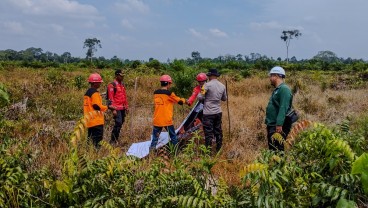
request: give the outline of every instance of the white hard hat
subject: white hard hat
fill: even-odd
[[[286,76],[285,71],[282,67],[278,66],[273,67],[270,71],[269,74],[269,75],[272,74],[279,74],[285,76]]]

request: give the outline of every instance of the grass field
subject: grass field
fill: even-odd
[[[10,95],[11,104],[3,109],[5,126],[1,131],[1,135],[20,141],[28,141],[24,151],[28,154],[33,155],[34,160],[26,170],[30,172],[45,167],[49,168],[55,177],[62,175],[64,158],[69,152],[69,139],[78,120],[83,116],[82,107],[83,96],[88,87],[87,78],[91,72],[98,71],[103,75],[104,83],[100,91],[105,93],[107,83],[113,79],[113,70],[106,70],[82,69],[74,71],[63,71],[56,69],[43,69],[17,68],[16,69],[0,70],[0,83],[4,83]],[[267,146],[265,135],[266,134],[264,122],[266,105],[273,88],[269,83],[267,72],[257,72],[249,78],[239,80],[230,75],[220,76],[220,82],[227,83],[229,95],[229,101],[222,104],[224,138],[222,151],[215,166],[211,170],[216,178],[223,178],[228,185],[241,185],[239,173],[242,168],[256,159]],[[331,127],[356,119],[367,114],[368,104],[367,84],[357,74],[340,72],[302,71],[289,73],[285,81],[295,93],[294,98],[294,106],[300,114],[300,120],[308,120],[314,122],[320,122]],[[128,73],[124,80],[126,84],[130,111],[123,126],[118,147],[122,150],[120,154],[124,154],[133,142],[145,141],[149,139],[152,130],[153,100],[153,91],[159,87],[158,75],[147,75],[136,73]],[[174,119],[176,128],[190,111],[190,107],[176,105]],[[86,146],[80,151],[94,161],[109,154],[108,150],[102,150],[97,153],[90,147]],[[111,117],[111,113],[107,113],[104,136],[104,140],[108,141],[113,123]],[[13,104],[27,100],[25,111]],[[147,168],[153,159],[151,155],[147,160]],[[18,144],[12,146],[12,151],[16,152]]]

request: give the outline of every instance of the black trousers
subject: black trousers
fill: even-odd
[[[216,151],[218,151],[221,149],[222,145],[222,140],[223,136],[222,129],[222,113],[217,113],[219,114],[207,115],[203,115],[203,122],[202,120],[204,130],[205,138],[205,143],[206,147],[207,147],[211,146],[212,142],[212,139],[215,138],[216,140]]]
[[[281,134],[283,138],[283,142],[280,143],[280,142],[274,139],[273,141],[272,136],[276,131],[276,126],[267,126],[267,136],[269,149],[272,150],[277,151],[275,150],[284,151],[284,143],[287,137],[290,132],[292,124],[291,120],[287,118],[286,117],[284,123],[282,127],[283,133],[281,133]]]
[[[117,114],[114,118],[115,123],[112,131],[110,143],[116,143],[118,141],[119,137],[120,131],[125,120],[126,115],[126,111],[124,110],[117,110]]]
[[[103,138],[103,132],[104,128],[103,125],[99,125],[97,126],[96,126],[88,128],[88,140],[92,142],[95,147],[98,148],[100,147],[99,143]]]

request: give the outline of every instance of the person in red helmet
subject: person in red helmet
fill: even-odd
[[[175,93],[169,90],[172,84],[172,78],[168,75],[162,75],[160,78],[161,88],[154,91],[154,102],[155,108],[153,118],[153,122],[152,141],[150,146],[150,150],[156,149],[157,142],[160,134],[163,128],[164,128],[168,131],[172,144],[175,145],[179,142],[178,141],[173,124],[173,104],[177,103],[182,106],[186,101],[186,100],[175,95]]]
[[[117,69],[115,72],[115,79],[112,83],[108,84],[107,91],[108,100],[108,104],[113,113],[114,121],[114,126],[111,135],[110,144],[115,144],[118,142],[120,131],[125,120],[126,115],[128,112],[128,104],[125,85],[124,86],[123,79],[124,75],[121,69]]]
[[[104,115],[100,112],[104,112],[109,108],[102,104],[102,99],[98,89],[103,81],[101,76],[97,73],[94,73],[89,76],[88,81],[91,87],[87,90],[84,96],[84,104],[83,108],[85,117],[90,117],[87,120],[88,135],[88,139],[91,140],[95,147],[98,148],[100,147],[99,143],[103,137],[104,119]],[[99,112],[93,112],[97,110]]]
[[[198,80],[198,85],[194,87],[192,94],[187,101],[187,103],[190,107],[196,99],[201,90],[202,87],[207,80],[207,75],[204,73],[199,73],[196,77],[197,82]]]

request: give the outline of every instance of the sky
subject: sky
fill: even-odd
[[[219,56],[256,53],[275,58],[286,58],[286,44],[280,37],[283,30],[299,30],[302,34],[301,38],[291,40],[289,48],[289,58],[295,56],[298,60],[311,58],[321,51],[333,51],[338,57],[368,60],[368,0],[225,0],[42,0],[0,0],[0,50],[11,49],[19,51],[31,47],[42,48],[44,52],[48,51],[60,54],[67,52],[76,57],[85,57],[86,51],[82,46],[86,38],[96,38],[100,40],[102,46],[94,55],[98,57],[103,56],[109,58],[116,56],[121,59],[140,60],[148,61],[151,57],[162,61],[190,58],[193,51],[198,51],[202,58],[215,58]]]

